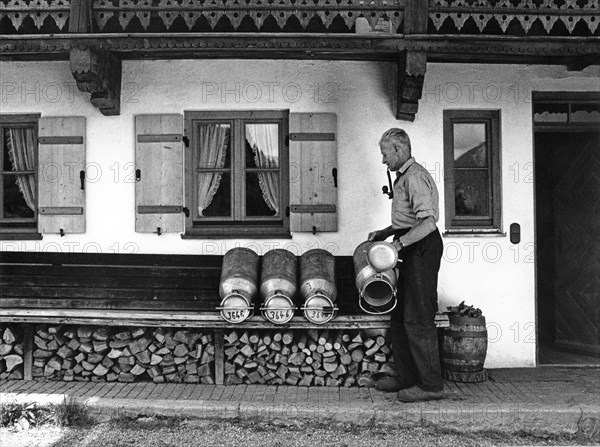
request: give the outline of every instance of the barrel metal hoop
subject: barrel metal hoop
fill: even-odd
[[[488,378],[488,371],[484,368],[483,370],[477,371],[471,371],[467,372],[463,371],[452,371],[446,369],[442,371],[443,379],[457,382],[470,383],[478,383],[485,382]]]
[[[473,358],[473,354],[469,354],[453,353],[443,352],[443,357],[447,359],[472,361],[483,362],[483,358],[482,360],[480,360]]]
[[[443,332],[445,336],[453,337],[451,338],[460,337],[485,338],[487,338],[487,330],[481,331],[465,331],[449,330],[447,329]]]
[[[459,365],[443,362],[442,363],[442,368],[445,370],[459,372],[477,372],[482,371],[483,367],[482,363],[475,365],[467,365],[463,364]]]

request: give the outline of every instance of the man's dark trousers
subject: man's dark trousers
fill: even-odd
[[[399,254],[399,265],[398,292],[398,304],[392,312],[390,333],[393,353],[400,384],[403,389],[416,385],[426,391],[441,391],[443,387],[439,356],[437,329],[435,325],[435,316],[438,309],[437,294],[438,273],[444,245],[437,229],[423,239],[401,250]]]

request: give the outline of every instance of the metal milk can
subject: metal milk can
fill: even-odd
[[[304,303],[302,309],[306,318],[310,321],[316,324],[323,324],[334,318],[338,309],[334,304],[337,297],[337,291],[335,273],[335,258],[332,254],[325,250],[319,249],[312,249],[303,254],[300,259],[300,294]]]
[[[230,250],[224,255],[219,288],[219,294],[222,300],[220,305],[217,309],[225,320],[232,323],[239,323],[247,319],[251,314],[254,307],[254,302],[258,291],[259,265],[259,256],[253,251],[248,248],[237,247]]]

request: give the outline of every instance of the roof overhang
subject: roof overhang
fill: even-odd
[[[115,52],[123,59],[194,59],[198,58],[231,59],[302,59],[395,61],[402,51],[427,52],[429,62],[537,64],[570,65],[578,61],[587,65],[600,63],[600,37],[529,37],[481,35],[388,35],[259,33],[184,33],[102,34],[88,34],[18,35],[0,35],[0,60],[69,60],[70,49],[76,48]]]
[[[213,33],[79,34],[72,33],[47,35],[0,35],[0,60],[32,61],[47,60],[68,60],[80,91],[91,93],[91,102],[105,115],[118,115],[120,111],[121,66],[123,60],[198,59],[274,59],[387,61],[397,64],[397,118],[412,121],[415,117],[422,91],[427,62],[478,64],[527,64],[564,65],[571,70],[580,70],[590,65],[600,64],[600,37],[526,37],[475,35],[380,34],[359,35],[352,34],[233,33]]]

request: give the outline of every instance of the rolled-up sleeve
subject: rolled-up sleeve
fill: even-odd
[[[421,219],[432,215],[437,222],[439,213],[439,198],[436,186],[431,176],[427,171],[419,170],[407,178],[409,196],[410,198],[413,211],[417,219]]]

